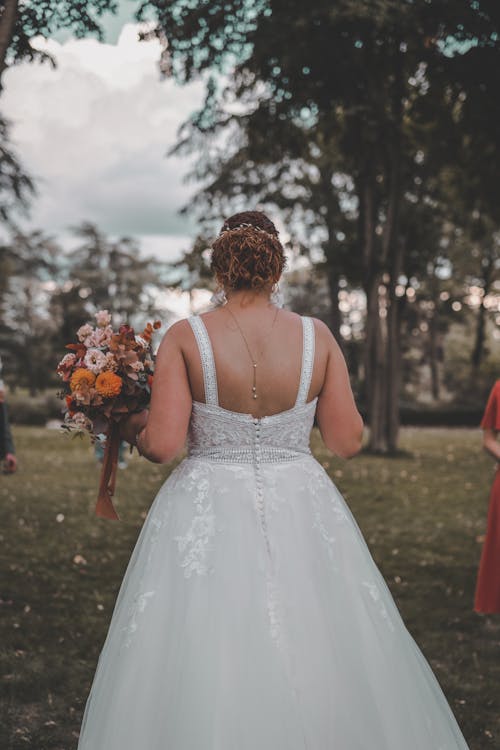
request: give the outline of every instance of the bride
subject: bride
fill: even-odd
[[[183,450],[187,438],[187,457],[174,469],[155,497],[125,573],[87,702],[78,750],[467,750],[467,745],[431,669],[403,623],[389,591],[342,496],[308,448],[314,417],[327,449],[346,458],[360,450],[363,424],[355,405],[343,356],[328,328],[321,321],[281,309],[275,288],[286,262],[275,226],[262,212],[244,212],[228,218],[213,246],[212,269],[220,286],[217,308],[172,325],[158,350],[151,409],[128,418],[122,433],[150,461],[167,464]]]

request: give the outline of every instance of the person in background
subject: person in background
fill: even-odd
[[[4,473],[15,473],[17,466],[17,462],[14,445],[9,422],[7,405],[5,401],[5,387],[2,378],[2,364],[0,358],[0,461],[3,461],[4,469]]]
[[[100,434],[99,439],[95,442],[94,447],[94,451],[96,459],[99,463],[103,463],[105,449],[106,437],[104,434]],[[122,469],[127,468],[128,463],[125,454],[128,445],[126,441],[122,440],[120,443],[118,454],[118,468]]]
[[[487,524],[487,529],[480,562],[475,593],[474,610],[479,613],[490,614],[500,614],[500,443],[497,438],[500,431],[500,378],[495,384],[490,394],[482,420],[480,425],[483,431],[483,447],[496,461],[496,469],[490,496]]]

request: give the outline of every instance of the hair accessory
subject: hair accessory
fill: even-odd
[[[220,231],[219,236],[225,233],[239,230],[249,228],[257,232],[263,233],[273,238],[277,239],[277,234],[273,234],[261,228],[249,223],[242,223],[234,227],[228,227],[224,225]]]

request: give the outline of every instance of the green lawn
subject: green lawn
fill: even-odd
[[[171,467],[153,465],[134,456],[127,470],[119,473],[117,491],[122,522],[116,523],[101,520],[92,515],[98,476],[90,447],[43,428],[17,427],[14,432],[20,466],[16,476],[0,476],[1,522],[1,636],[2,715],[0,723],[0,747],[6,750],[75,750],[84,705],[122,576],[147,509]],[[492,462],[481,451],[479,430],[406,429],[401,436],[402,456],[391,459],[362,455],[346,463],[328,456],[315,433],[313,439],[314,451],[344,494],[391,589],[409,629],[426,655],[443,687],[472,750],[500,747],[500,617],[481,617],[471,611],[480,545],[476,538],[484,532],[488,496],[493,470]]]

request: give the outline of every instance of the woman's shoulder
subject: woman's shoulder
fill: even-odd
[[[500,396],[500,378],[496,380],[496,381],[493,385],[490,392],[490,397],[493,395],[498,396],[496,397]]]
[[[189,316],[184,318],[178,319],[171,323],[167,328],[165,332],[164,337],[168,336],[175,339],[175,338],[183,335],[187,331],[191,329],[190,318],[195,316]]]
[[[315,331],[316,342],[324,347],[325,350],[329,352],[329,354],[340,359],[343,357],[341,348],[335,336],[329,326],[322,320],[313,316],[309,316],[313,322]]]
[[[191,330],[189,318],[182,318],[168,325],[163,335],[156,353],[161,355],[168,350],[179,348],[181,349],[187,338],[188,329]]]
[[[484,429],[489,429],[500,430],[500,379],[498,379],[493,386],[490,392],[480,426]]]
[[[495,402],[500,402],[500,377],[493,385],[489,391],[488,400],[488,404],[490,404],[494,401]]]

